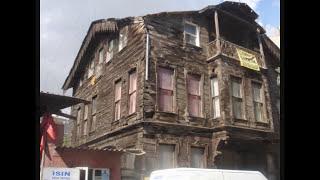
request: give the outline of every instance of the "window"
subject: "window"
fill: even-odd
[[[81,116],[81,108],[79,107],[77,111],[77,125],[80,124]]]
[[[83,135],[87,135],[87,122],[89,121],[85,120],[84,119],[83,131]]]
[[[212,101],[213,113],[213,117],[215,118],[220,117],[220,109],[219,92],[218,81],[217,77],[213,77],[212,79],[211,77],[211,89]]]
[[[121,82],[120,80],[116,82],[115,85],[115,120],[119,120],[120,119],[121,111]]]
[[[231,79],[232,87],[232,100],[233,112],[233,116],[238,119],[243,119],[242,104],[243,100],[242,99],[242,80],[239,78],[235,78],[235,77]]]
[[[174,94],[173,90],[174,85],[173,84],[173,77],[174,73],[173,69],[159,67],[158,70],[158,85],[159,89],[158,98],[159,104],[158,102],[159,110],[159,111],[172,112],[173,112]]]
[[[104,50],[102,47],[99,51],[99,64],[103,62],[104,56]]]
[[[92,60],[89,67],[88,74],[88,78],[90,78],[94,73],[94,59],[92,59]]]
[[[131,114],[135,112],[136,112],[136,97],[137,81],[137,75],[136,70],[134,70],[129,73],[129,114]]]
[[[205,168],[205,161],[204,148],[192,147],[191,148],[191,167],[194,168]]]
[[[159,146],[159,160],[160,164],[159,164],[161,169],[172,168],[174,168],[175,164],[175,145],[166,145],[162,144],[160,145]]]
[[[108,48],[107,53],[106,62],[108,62],[113,58],[114,54],[115,53],[117,52],[118,44],[118,39],[111,39],[113,40],[109,40],[108,44]]]
[[[95,130],[96,124],[96,112],[97,106],[96,108],[97,104],[97,101],[96,103],[97,96],[94,96],[92,99],[92,119],[90,129],[91,131]]]
[[[188,111],[190,116],[199,117],[201,116],[202,112],[202,107],[201,109],[202,101],[200,89],[200,82],[201,76],[188,74],[187,77],[187,82],[188,100]]]
[[[262,111],[263,107],[262,94],[262,85],[259,83],[252,83],[253,102],[254,108],[254,114],[256,121],[263,121]]]
[[[123,28],[122,28],[119,34],[119,51],[121,51],[127,44],[127,38],[128,26],[127,26]]]
[[[81,115],[81,108],[79,107],[77,111],[77,130],[76,128],[77,132],[76,132],[78,137],[80,137],[80,129],[81,131],[80,127]]]
[[[88,119],[88,105],[86,104],[84,108],[84,118],[85,120]]]
[[[197,25],[190,23],[185,23],[184,26],[184,34],[185,42],[189,44],[196,45],[194,46],[199,46],[199,32],[198,28],[199,29]]]
[[[103,180],[110,179],[110,170],[108,169],[93,169],[89,168],[88,171],[88,180]]]

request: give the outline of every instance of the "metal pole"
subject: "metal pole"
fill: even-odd
[[[45,152],[46,144],[45,146],[46,142],[46,134],[45,132],[44,139],[44,147],[42,153],[41,163],[40,168],[40,180],[44,179],[43,178],[42,175],[43,177],[43,168],[44,164]]]

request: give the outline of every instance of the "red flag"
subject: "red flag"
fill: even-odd
[[[43,118],[42,125],[41,124],[42,132],[42,136],[46,132],[51,140],[56,140],[56,126],[53,120],[53,117],[49,114],[45,114]]]
[[[56,127],[52,117],[51,114],[46,114],[48,113],[44,114],[43,119],[40,126],[41,136],[40,153],[40,159],[42,156],[43,150],[45,150],[46,154],[49,154],[49,151],[47,143],[47,134],[49,138],[54,141],[56,140]]]

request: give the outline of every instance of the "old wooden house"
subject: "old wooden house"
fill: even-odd
[[[122,158],[122,179],[142,179],[149,176],[150,172],[157,169],[176,167],[192,167],[259,170],[265,174],[270,180],[279,179],[279,123],[280,119],[279,100],[279,87],[277,83],[278,72],[276,70],[280,64],[280,50],[266,35],[264,29],[255,22],[258,16],[246,3],[224,2],[220,4],[208,6],[198,11],[169,12],[119,19],[103,19],[92,22],[68,76],[63,86],[64,91],[73,87],[73,96],[91,101],[91,103],[78,105],[72,108],[72,115],[77,116],[74,126],[72,140],[73,146],[103,149],[109,147],[141,149],[146,152],[143,156],[128,156]]]

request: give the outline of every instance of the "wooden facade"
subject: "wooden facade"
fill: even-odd
[[[70,73],[65,82],[63,89],[73,88],[73,96],[88,100],[96,97],[95,113],[92,112],[92,103],[88,104],[88,118],[84,119],[84,104],[71,108],[74,116],[80,115],[79,120],[74,125],[72,140],[74,146],[84,146],[102,149],[111,146],[122,148],[135,148],[142,149],[147,153],[143,156],[129,157],[123,157],[122,166],[122,179],[142,179],[152,171],[161,168],[161,157],[171,157],[173,162],[164,162],[175,167],[191,167],[194,159],[199,157],[192,154],[197,147],[202,158],[201,167],[210,168],[245,169],[259,170],[271,179],[279,179],[279,124],[280,118],[277,103],[279,96],[279,89],[276,69],[280,63],[278,52],[270,48],[270,42],[266,45],[264,30],[254,20],[258,17],[245,3],[237,3],[225,2],[215,6],[209,6],[199,11],[175,12],[167,12],[137,17],[121,19],[101,20],[93,22],[81,48]],[[173,73],[172,84],[174,88],[168,92],[173,101],[171,112],[163,111],[159,107],[159,68],[169,68]],[[199,114],[196,118],[190,114],[190,104],[187,79],[187,75],[197,75],[199,79]],[[240,62],[236,52],[237,48],[255,55],[261,71],[256,71],[240,66]],[[231,83],[233,78],[241,79],[241,118],[235,117]],[[116,40],[125,27],[126,45],[120,50],[114,49],[112,58],[106,62],[107,53],[112,39]],[[137,73],[135,113],[129,113],[130,99],[130,74],[133,70]],[[252,89],[255,82],[261,85],[261,104],[260,108],[261,120],[256,121],[254,98]],[[220,113],[215,118],[211,80],[214,76],[217,81]],[[185,23],[195,25],[198,34],[194,44],[186,41]],[[115,118],[115,83],[121,83],[121,90],[120,107],[120,119]],[[160,152],[162,145],[172,145],[173,149],[165,153]],[[93,76],[87,77],[91,61],[95,62]],[[108,24],[109,21],[115,22],[109,29],[97,24]],[[99,63],[99,52],[104,49],[103,62]],[[99,31],[93,27],[101,27]]]

